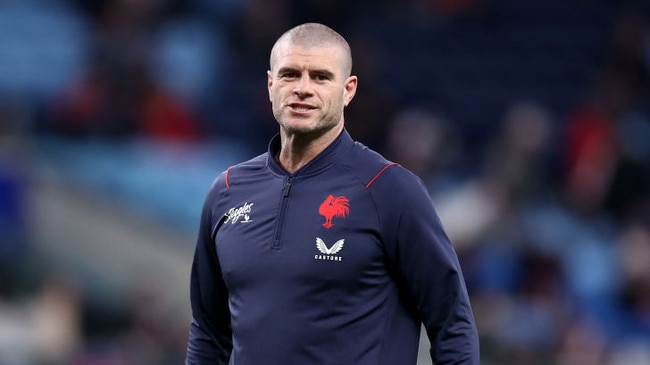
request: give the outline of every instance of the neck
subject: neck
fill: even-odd
[[[324,134],[315,138],[295,133],[286,133],[281,131],[281,148],[276,158],[279,164],[289,173],[293,173],[311,161],[329,146],[338,136],[342,130],[342,124],[341,127],[331,129]]]

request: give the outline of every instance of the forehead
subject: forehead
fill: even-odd
[[[343,62],[343,52],[340,47],[334,45],[330,45],[307,47],[301,45],[293,44],[289,42],[285,42],[279,44],[274,54],[272,66],[274,70],[284,67],[303,68],[307,69],[316,68],[324,68],[332,71],[339,70]]]

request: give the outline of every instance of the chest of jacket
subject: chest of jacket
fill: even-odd
[[[305,290],[312,293],[318,287],[325,293],[333,291],[340,295],[346,291],[357,292],[365,287],[375,287],[380,280],[386,280],[386,270],[378,219],[373,202],[364,187],[354,180],[327,176],[291,179],[274,176],[259,182],[230,188],[222,204],[223,221],[215,236],[215,242],[224,278],[230,289],[240,291],[249,288],[273,288],[279,293]]]

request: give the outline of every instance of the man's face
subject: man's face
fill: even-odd
[[[343,123],[343,109],[352,99],[356,90],[357,80],[354,76],[346,77],[343,68],[344,62],[343,51],[335,46],[314,47],[306,48],[285,42],[278,45],[272,64],[272,69],[268,73],[268,90],[274,116],[280,125],[282,131],[287,134],[322,134]]]

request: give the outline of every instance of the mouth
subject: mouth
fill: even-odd
[[[291,111],[297,113],[307,113],[313,110],[318,109],[314,106],[309,104],[301,103],[289,103],[288,106]]]

